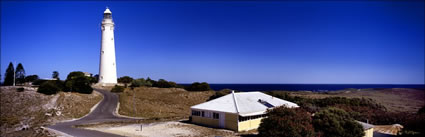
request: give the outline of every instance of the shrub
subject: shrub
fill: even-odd
[[[230,89],[222,89],[224,90],[216,91],[215,94],[209,97],[208,101],[211,100],[224,96],[231,93],[233,91]]]
[[[119,80],[116,80],[120,83],[122,83],[127,84],[132,82],[133,80],[134,79],[128,76],[124,76],[117,79]]]
[[[413,116],[408,117],[405,124],[404,123],[404,127],[401,132],[401,136],[404,137],[421,137],[425,136],[425,116],[424,109],[425,107],[422,107],[418,112],[418,113],[411,115]]]
[[[125,88],[122,86],[115,85],[112,89],[111,92],[118,93],[119,93],[123,92]]]
[[[301,108],[288,108],[283,106],[281,107],[275,108],[267,112],[268,116],[269,117],[262,119],[259,129],[258,130],[260,136],[267,137],[310,137],[314,136],[314,129],[311,123],[312,122],[311,115],[306,111]]]
[[[77,72],[71,72],[67,77],[67,78],[65,82],[65,91],[71,91],[88,94],[91,94],[93,90],[90,85],[90,81],[89,77],[85,76],[83,72],[75,71]]]
[[[136,79],[132,81],[131,86],[132,87],[138,87],[142,86],[151,87],[152,85],[152,83],[149,83],[151,82],[146,80],[142,78],[140,79]]]
[[[159,79],[158,81],[153,84],[153,87],[165,88],[176,87],[177,84],[175,82],[171,82],[170,80],[170,82],[163,79]]]
[[[328,108],[320,111],[315,114],[313,118],[313,124],[316,132],[318,132],[321,136],[332,137],[363,137],[364,135],[363,127],[352,118],[348,113],[341,109],[335,108]]]
[[[37,92],[42,93],[48,95],[55,94],[61,90],[61,89],[58,85],[56,81],[45,81],[47,82],[43,82],[39,87],[37,91]]]
[[[36,80],[31,84],[34,85],[40,85],[48,80],[36,79],[38,80]]]
[[[195,82],[193,83],[189,86],[185,88],[187,91],[207,91],[211,90],[211,89],[208,83],[204,82],[200,83],[199,82]]]
[[[21,87],[22,88],[17,88],[16,91],[19,92],[23,92],[25,89]]]
[[[25,82],[33,82],[39,79],[38,75],[30,75],[25,77]]]

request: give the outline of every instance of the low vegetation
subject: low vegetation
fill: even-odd
[[[31,87],[1,87],[0,98],[1,96],[0,103],[1,104],[0,111],[0,137],[35,136],[54,136],[40,126],[47,126],[62,120],[68,120],[81,117],[89,113],[91,108],[103,98],[99,93],[95,92],[91,94],[83,94],[72,92],[60,92],[54,95],[48,95],[37,93],[35,88]],[[22,92],[17,92],[15,91],[21,88],[25,90]]]
[[[76,72],[71,72],[67,77],[64,84],[64,91],[71,91],[80,93],[91,94],[93,90],[91,87],[91,85],[90,78],[86,76],[85,75],[84,73],[79,71],[74,71]]]
[[[323,109],[315,114],[313,117],[313,124],[318,136],[333,137],[363,137],[364,135],[363,127],[352,118],[348,113],[341,109],[329,107],[330,108]]]
[[[142,78],[136,79],[134,79],[128,76],[122,76],[124,77],[120,77],[118,80],[119,83],[123,83],[125,86],[126,88],[129,83],[131,88],[140,87],[149,87],[168,88],[183,88],[188,91],[210,91],[211,89],[208,83],[204,82],[200,83],[201,82],[195,82],[188,86],[186,86],[180,85],[175,82],[171,81],[168,81],[164,79],[160,79],[157,81],[153,80],[148,77],[147,79]]]
[[[92,94],[93,90],[91,86],[92,83],[94,78],[85,76],[83,72],[78,71],[72,72],[68,75],[66,80],[64,81],[59,80],[58,77],[59,73],[55,71],[52,75],[55,79],[56,80],[38,80],[34,81],[33,85],[39,85],[37,92],[42,93],[48,95],[55,94],[61,91],[70,92],[75,92],[87,94]]]
[[[318,112],[313,116],[309,112],[302,108],[293,108],[279,107],[272,110],[268,111],[268,118],[263,119],[258,130],[260,136],[269,137],[312,137],[316,136],[335,137],[360,137],[364,136],[364,132],[362,126],[353,119],[348,113],[341,109],[329,107]]]
[[[125,88],[122,86],[115,85],[111,90],[111,92],[118,93],[119,93],[123,92]]]
[[[207,91],[211,90],[211,89],[208,83],[204,82],[200,83],[199,82],[195,82],[193,83],[189,86],[184,88],[188,91]]]
[[[311,114],[301,108],[293,108],[279,107],[268,111],[268,118],[263,119],[258,130],[259,132],[259,136],[264,137],[313,137],[315,134],[312,122]]]
[[[419,125],[425,125],[425,115],[420,114],[421,108],[418,113],[393,111],[387,111],[389,110],[384,106],[389,104],[381,104],[374,100],[369,98],[356,98],[359,96],[356,94],[366,94],[364,93],[355,92],[357,93],[348,97],[347,94],[353,94],[351,93],[337,93],[339,92],[331,93],[323,93],[289,92],[276,91],[274,92],[266,92],[267,94],[286,100],[296,103],[303,109],[311,113],[319,114],[324,112],[329,113],[323,110],[325,110],[331,107],[335,109],[339,109],[344,111],[346,113],[340,112],[342,113],[337,115],[348,115],[353,119],[366,122],[367,121],[372,124],[377,125],[385,125],[400,124],[404,126],[403,132],[404,136],[416,136],[421,135],[425,133],[424,126]],[[406,99],[409,100],[410,98],[411,103],[415,103],[417,97],[412,96]],[[415,91],[416,96],[423,97],[423,91]],[[379,96],[381,91],[363,91],[369,94],[376,92]],[[401,94],[399,93],[390,92],[382,96],[393,96],[393,94]],[[393,105],[397,105],[400,103],[407,103],[405,102],[392,102]],[[414,92],[408,91],[404,93],[407,94]],[[402,95],[399,99],[404,99]],[[370,95],[369,97],[374,97],[374,95]],[[396,97],[394,100],[398,100]]]
[[[150,119],[177,119],[188,118],[190,114],[190,106],[198,104],[204,102],[212,95],[214,94],[214,91],[198,92],[188,92],[183,89],[179,88],[168,88],[146,87],[137,87],[132,90],[131,88],[126,88],[125,91],[119,94],[120,102],[120,106],[119,113],[122,115],[147,118]]]
[[[38,89],[37,92],[42,93],[48,95],[56,94],[57,93],[63,89],[62,85],[59,81],[53,80],[55,81],[51,80],[53,81],[46,81],[41,84]]]

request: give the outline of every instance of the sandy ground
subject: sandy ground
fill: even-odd
[[[182,136],[197,136],[198,134],[197,132],[183,126],[180,126],[180,124],[184,124],[186,123],[174,122],[160,122],[162,123],[142,124],[134,124],[122,126],[112,127],[99,127],[85,128],[87,129],[100,131],[110,133],[117,134],[125,136],[144,136],[148,137],[150,136],[161,137]],[[161,131],[167,131],[165,132],[159,132]],[[142,129],[141,131],[141,127],[142,125]]]

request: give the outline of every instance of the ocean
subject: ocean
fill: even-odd
[[[296,91],[307,91],[322,92],[340,90],[352,88],[357,89],[379,88],[409,88],[424,89],[425,91],[425,85],[414,85],[392,84],[210,84],[210,86],[213,90],[218,91],[224,89],[230,89],[240,91],[271,91],[275,90]],[[185,85],[189,85],[187,84],[182,84]]]

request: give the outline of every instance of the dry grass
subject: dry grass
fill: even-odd
[[[89,113],[91,108],[100,101],[101,101],[103,97],[100,93],[96,92],[94,92],[91,94],[69,93],[71,92],[61,92],[57,102],[57,106],[58,106],[62,113],[60,120],[64,120],[78,118],[82,117]]]
[[[352,90],[344,90],[332,92],[323,93],[311,92],[290,92],[291,95],[312,98],[338,97],[357,98],[368,98],[372,99],[386,107],[388,111],[395,112],[417,112],[421,107],[425,105],[425,91],[423,90],[414,89],[396,88],[390,89],[374,89]]]
[[[1,96],[0,104],[1,102],[0,113],[0,136],[52,136],[51,134],[41,128],[41,126],[45,126],[59,121],[60,120],[67,120],[83,116],[89,112],[92,106],[101,100],[102,96],[96,92],[92,94],[66,93],[61,92],[55,95],[46,95],[37,93],[35,89],[26,88],[24,92],[16,92],[16,87],[1,87],[0,97]]]
[[[137,117],[141,117],[150,119],[154,118],[161,119],[163,118],[180,119],[189,117],[190,113],[190,106],[204,102],[212,95],[214,94],[214,91],[194,92],[189,92],[183,89],[177,88],[164,88],[144,87],[140,87],[133,90],[128,88],[122,93],[120,93],[120,106],[119,113],[122,115]]]

